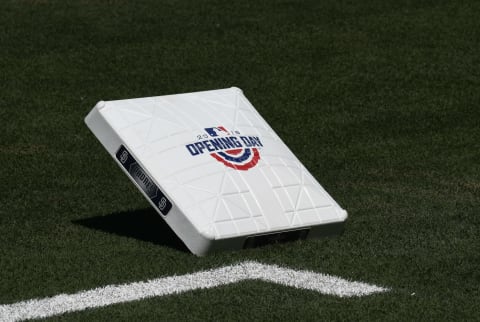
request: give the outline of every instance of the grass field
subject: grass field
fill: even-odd
[[[346,299],[255,281],[77,312],[54,318],[65,320],[470,320],[480,320],[480,1],[402,1],[384,0],[240,1],[12,0],[2,0],[0,8],[0,305],[103,286],[198,271],[250,260],[324,273],[392,288],[388,293]],[[98,101],[231,87],[241,87],[247,97],[331,195],[350,213],[343,236],[311,241],[303,241],[234,252],[224,252],[201,258],[191,255],[149,206],[86,127],[82,119]]]

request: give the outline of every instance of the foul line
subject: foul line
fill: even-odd
[[[389,289],[360,282],[353,282],[334,276],[308,271],[299,271],[272,265],[268,265],[250,261],[211,270],[178,276],[173,276],[155,279],[143,282],[137,282],[119,285],[110,285],[72,294],[63,294],[41,299],[33,299],[16,303],[0,305],[0,321],[14,321],[47,317],[92,308],[102,307],[114,304],[128,302],[148,298],[176,294],[198,289],[207,289],[239,282],[246,280],[258,280],[275,283],[300,289],[312,290],[324,294],[342,297],[353,297],[388,291]]]

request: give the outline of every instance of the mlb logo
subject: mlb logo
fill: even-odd
[[[85,122],[129,178],[192,252],[198,255],[204,255],[214,250],[254,247],[273,242],[320,237],[341,232],[348,215],[326,191],[288,148],[237,87],[210,91],[105,102],[99,102],[86,117]]]
[[[206,133],[212,137],[217,137],[219,132],[223,133],[228,134],[228,131],[222,126],[217,126],[219,127],[205,128]]]

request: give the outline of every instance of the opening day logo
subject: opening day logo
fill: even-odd
[[[248,170],[254,167],[260,159],[260,155],[259,148],[263,147],[259,136],[244,136],[238,131],[230,131],[222,126],[218,126],[204,129],[205,133],[197,135],[197,142],[189,144],[185,146],[189,153],[193,156],[197,156],[207,152],[216,160],[222,163],[226,166],[238,170]]]

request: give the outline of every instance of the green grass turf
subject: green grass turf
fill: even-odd
[[[147,1],[99,0],[93,1],[3,0],[0,7],[0,304],[100,286],[197,271],[248,259],[317,271],[391,287],[390,293],[355,299],[341,299],[254,281],[65,315],[61,319],[230,320],[478,320],[480,296],[480,90],[480,3],[476,1],[353,1],[323,0],[301,1]],[[345,233],[340,237],[233,252],[222,252],[201,259],[179,249],[172,233],[160,228],[162,236],[156,236],[145,221],[156,220],[144,200],[84,125],[83,118],[97,101],[214,89],[237,85],[319,181],[350,214]]]

